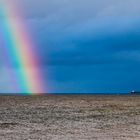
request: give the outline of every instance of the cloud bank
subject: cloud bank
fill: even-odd
[[[140,1],[136,0],[105,0],[98,0],[100,1],[92,0],[43,0],[38,1],[30,0],[25,0],[21,1],[18,1],[25,20],[29,27],[31,35],[34,39],[37,45],[38,53],[41,59],[41,63],[40,67],[44,70],[44,75],[49,82],[52,88],[52,92],[123,92],[127,92],[133,89],[139,89],[139,85],[140,79],[139,75],[140,65],[139,67],[140,59],[139,57],[140,53],[140,43],[139,39],[140,35]],[[0,21],[3,20],[1,16]]]

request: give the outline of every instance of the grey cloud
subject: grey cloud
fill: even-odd
[[[10,72],[10,70],[5,67],[1,66],[0,67],[0,93],[8,93],[15,92],[12,90],[14,90],[11,83],[10,78],[8,76]]]
[[[86,0],[86,3],[85,0],[43,0],[38,1],[30,0],[24,0],[22,1],[17,1],[22,4],[24,11],[25,9],[28,14],[27,15],[32,13],[44,13],[47,15],[45,16],[50,15],[50,16],[55,14],[59,16],[60,17],[64,17],[67,19],[72,19],[70,18],[76,19],[77,17],[78,21],[80,17],[86,19],[90,17],[102,16],[107,16],[116,15],[120,16],[125,15],[129,15],[130,17],[130,14],[135,15],[139,15],[140,10],[139,7],[140,3],[139,0],[122,0],[124,1],[118,0],[119,1],[113,0],[105,0],[107,1],[102,0],[96,1],[98,0]]]

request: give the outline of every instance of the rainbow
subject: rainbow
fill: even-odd
[[[15,93],[23,94],[27,95],[42,94],[46,92],[44,88],[43,76],[42,75],[41,69],[39,69],[39,65],[40,65],[39,59],[35,45],[28,32],[29,30],[26,25],[22,15],[20,11],[17,7],[20,6],[14,1],[6,1],[8,2],[4,2],[0,3],[0,11],[2,15],[3,19],[1,25],[1,33],[3,39],[4,45],[3,44],[4,49],[5,57],[6,55],[5,62],[9,64],[7,65],[16,67],[16,72],[8,72],[8,75],[15,91]]]

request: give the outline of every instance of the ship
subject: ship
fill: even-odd
[[[135,95],[140,95],[140,91],[136,91],[134,90],[130,92],[132,93],[130,94]]]

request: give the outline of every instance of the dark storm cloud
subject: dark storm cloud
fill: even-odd
[[[138,23],[140,22],[136,20],[136,21],[131,22],[131,21],[124,22],[120,21],[120,26],[117,21],[110,24],[104,26],[100,25],[100,27],[98,24],[98,28],[97,30],[97,25],[93,24],[93,26],[89,26],[89,24],[84,24],[78,28],[73,27],[69,30],[55,32],[46,37],[46,47],[48,47],[50,60],[49,64],[56,65],[67,64],[65,65],[72,64],[78,64],[83,65],[87,64],[92,65],[108,63],[112,63],[112,62],[116,63],[123,61],[117,58],[115,55],[124,51],[132,51],[139,50],[140,43],[139,39],[140,35],[138,31],[139,27]],[[45,62],[46,56],[43,48],[42,53],[43,54],[44,52],[43,62]],[[87,29],[87,30],[83,29],[82,26],[85,28],[86,25]],[[81,31],[76,31],[79,30]]]

